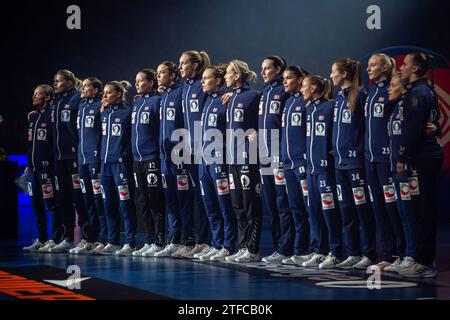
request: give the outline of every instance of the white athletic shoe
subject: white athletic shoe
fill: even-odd
[[[235,257],[235,262],[242,263],[246,263],[259,262],[261,259],[260,255],[251,253],[249,250],[245,250],[247,251],[242,255],[236,258]]]
[[[141,249],[137,250],[132,253],[133,256],[142,256],[144,252],[148,251],[153,245],[154,244],[148,244],[146,243]]]
[[[208,260],[210,260],[210,258],[220,252],[220,250],[215,248],[211,248],[213,249],[211,250],[206,254],[201,256],[199,259],[203,261]]]
[[[219,251],[219,252],[212,256],[210,258],[211,261],[224,261],[226,260],[224,259],[230,255],[230,253],[227,249],[223,248]]]
[[[354,269],[363,270],[368,270],[366,269],[372,265],[373,265],[373,261],[367,257],[365,256],[363,256],[361,260],[353,266]]]
[[[225,258],[225,261],[232,262],[236,262],[235,259],[241,256],[247,252],[247,248],[241,248],[239,251],[234,254],[229,256]]]
[[[437,269],[434,266],[430,267],[424,265],[417,262],[408,268],[405,268],[399,269],[398,274],[403,277],[412,278],[433,278],[437,277],[438,273]]]
[[[338,268],[343,269],[352,269],[354,266],[355,265],[361,261],[361,257],[359,256],[348,256],[348,258],[342,262],[338,264],[337,265]]]
[[[157,244],[152,244],[150,248],[146,251],[142,253],[142,256],[147,257],[154,256],[155,254],[156,253],[164,249],[163,248],[163,247],[155,245]]]
[[[56,244],[54,240],[48,240],[45,244],[44,242],[44,246],[38,249],[39,252],[44,253],[50,253],[50,249],[56,246]]]
[[[136,249],[132,247],[128,244],[125,244],[121,249],[117,250],[114,254],[120,256],[131,256],[132,254],[135,250]]]
[[[105,246],[103,243],[99,243],[88,253],[92,255],[97,255],[102,254],[100,253],[104,250]]]
[[[335,268],[341,261],[340,259],[331,254],[329,254],[326,258],[326,260],[319,264],[319,269]]]
[[[86,254],[90,253],[90,251],[98,245],[98,243],[94,244],[87,242],[83,247],[78,249],[75,253],[76,254]]]
[[[64,239],[64,240],[55,246],[50,249],[49,250],[50,253],[63,253],[67,252],[73,247],[71,243]]]
[[[101,250],[99,250],[98,249],[97,254],[104,255],[111,255],[115,253],[117,251],[121,249],[122,248],[118,245],[114,245],[109,243]]]
[[[189,251],[182,255],[185,258],[191,259],[193,258],[195,254],[202,252],[205,248],[209,248],[210,247],[206,244],[197,244]]]
[[[43,247],[44,245],[38,240],[40,239],[35,239],[31,245],[23,247],[23,251],[26,252],[39,252],[39,249]]]
[[[194,247],[190,246],[182,245],[178,250],[173,253],[172,253],[171,257],[178,258],[184,258],[184,255],[188,254],[193,248]]]
[[[284,259],[288,258],[288,257],[277,252],[274,252],[274,253],[270,255],[263,258],[262,257],[262,261],[268,264],[281,264]]]
[[[388,272],[398,272],[399,268],[399,267],[402,263],[402,258],[398,257],[397,257],[395,261],[391,264],[390,265],[385,267],[383,271]]]
[[[73,254],[77,253],[77,251],[85,246],[88,242],[84,239],[82,239],[77,245],[77,246],[70,249],[69,252],[69,253]]]
[[[199,252],[194,254],[193,257],[194,259],[198,259],[202,256],[208,253],[213,249],[215,248],[207,246],[206,248],[205,246],[203,250]]]
[[[403,262],[399,265],[398,269],[404,269],[412,267],[416,262],[414,258],[407,256],[401,261]]]
[[[303,262],[302,266],[305,267],[318,267],[320,264],[326,260],[326,256],[322,254],[314,253],[314,255],[307,261]]]
[[[180,248],[180,245],[171,243],[172,244],[167,244],[165,248],[162,250],[154,254],[155,257],[165,257],[170,256],[176,251]]]
[[[313,251],[312,253],[305,255],[295,256],[291,257],[291,259],[295,264],[299,266],[303,266],[303,263],[309,261],[315,254]]]

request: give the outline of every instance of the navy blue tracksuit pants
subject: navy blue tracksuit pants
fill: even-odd
[[[193,246],[195,243],[194,232],[193,209],[194,199],[192,179],[185,165],[181,164],[177,165],[171,162],[161,161],[161,168],[164,192],[164,196],[167,206],[168,222],[169,226],[168,239],[169,243],[179,244],[181,243],[187,246]]]
[[[205,244],[210,245],[211,241],[211,237],[209,225],[208,217],[205,211],[204,203],[200,188],[199,169],[200,166],[196,164],[189,164],[188,167],[188,171],[191,177],[193,185],[194,201],[193,213],[194,217],[193,218],[195,225],[196,243],[201,244]]]
[[[334,174],[330,172],[328,173],[320,173],[313,175],[307,174],[308,188],[308,198],[312,223],[310,227],[313,239],[317,239],[317,244],[315,250],[317,253],[326,255],[329,253],[339,258],[342,256],[342,224],[339,212]]]
[[[165,224],[166,220],[165,211],[165,206],[163,186],[161,174],[161,169],[160,160],[159,159],[152,161],[133,161],[133,168],[136,187],[136,194],[135,201],[137,213],[143,217],[144,227],[147,234],[146,244],[154,244],[158,246],[164,246],[165,242]]]
[[[61,233],[60,217],[58,213],[58,209],[56,204],[54,178],[50,173],[51,172],[46,170],[44,171],[34,171],[29,174],[28,191],[29,197],[30,195],[35,218],[36,220],[38,239],[41,243],[45,243],[49,239],[59,242],[61,236],[60,231]],[[47,222],[46,207],[50,214],[50,237],[47,236]]]
[[[305,168],[304,166],[293,169],[285,169],[284,174],[289,205],[290,210],[294,224],[293,251],[293,255],[303,255],[308,254],[314,250],[315,243],[310,236],[310,215],[308,211],[308,188]],[[281,229],[286,229],[286,226],[281,226]],[[292,220],[286,222],[292,224]]]
[[[429,159],[415,159],[412,165],[414,170],[417,170],[417,184],[410,184],[410,189],[413,185],[415,195],[418,199],[419,204],[417,220],[418,229],[417,230],[417,261],[422,264],[429,266],[433,265],[435,259],[436,249],[436,240],[438,213],[436,196],[437,186],[437,179],[443,160],[442,158],[433,158]]]
[[[284,168],[272,169],[269,167],[260,167],[262,187],[263,216],[270,216],[272,220],[272,234],[274,247],[277,252],[284,255],[292,255],[292,228],[293,224],[291,220],[292,218],[289,208],[284,176]],[[283,225],[284,230],[280,229]],[[269,174],[266,173],[270,170]]]
[[[370,203],[368,189],[365,181],[364,170],[362,169],[353,169],[345,170],[335,169],[336,181],[336,185],[340,211],[343,225],[344,247],[344,254],[347,256],[365,256],[374,261],[376,257],[375,240],[375,223]]]
[[[371,196],[371,201],[377,228],[377,232],[380,239],[382,254],[382,260],[392,262],[395,260],[394,256],[398,256],[403,257],[405,253],[405,239],[402,222],[398,213],[396,201],[397,197],[394,186],[389,163],[375,162],[366,161],[366,170],[365,170]]]
[[[79,166],[80,181],[84,198],[85,206],[87,210],[88,221],[81,227],[83,238],[89,242],[93,243],[98,241],[104,244],[108,242],[108,232],[107,221],[102,197],[100,177],[100,163],[96,164],[85,164]]]
[[[215,164],[211,165],[199,165],[199,172],[200,185],[204,203],[205,210],[208,217],[212,236],[211,244],[214,248],[219,249],[225,248],[231,253],[236,252],[237,238],[237,219],[232,207],[229,183],[229,177],[228,170],[226,165],[220,165]]]
[[[62,238],[72,243],[74,235],[74,229],[76,224],[75,217],[75,209],[78,216],[78,224],[82,226],[89,221],[83,199],[77,161],[73,159],[67,159],[65,160],[55,160],[54,165],[55,181],[56,199],[58,207],[62,216]]]
[[[110,163],[106,164],[102,163],[101,168],[101,185],[103,190],[104,202],[104,206],[108,224],[109,238],[109,243],[116,245],[120,245],[120,216],[118,210],[118,206],[124,222],[125,234],[125,243],[132,247],[136,247],[136,235],[137,223],[136,210],[134,200],[134,184],[132,166],[131,162],[126,163]],[[119,206],[116,205],[119,200]]]
[[[397,202],[398,212],[401,218],[405,235],[406,245],[405,256],[412,257],[417,260],[418,233],[417,227],[417,220],[420,203],[418,197],[419,192],[417,183],[418,181],[418,175],[416,170],[414,170],[414,174],[408,170],[402,177],[395,172],[392,173],[398,197]]]

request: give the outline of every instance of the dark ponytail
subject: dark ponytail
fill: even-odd
[[[416,73],[419,77],[423,78],[426,77],[430,86],[434,92],[434,70],[433,65],[434,57],[433,55],[419,52],[413,52],[415,53],[411,53],[407,54],[412,58],[412,62],[416,67],[417,65],[418,69]]]
[[[96,98],[102,98],[103,85],[101,81],[98,78],[94,77],[89,77],[84,80],[87,80],[91,83],[94,88],[98,89],[98,92]]]
[[[175,75],[174,82],[177,83],[179,82],[180,78],[180,72],[178,67],[174,62],[170,61],[165,61],[161,63],[161,65],[165,65],[168,69],[170,74],[174,74]]]
[[[309,79],[310,85],[314,85],[317,89],[319,94],[319,98],[324,98],[328,100],[334,99],[333,98],[333,91],[334,93],[333,84],[331,80],[332,79],[326,79],[320,76],[314,75],[307,75],[305,79]]]
[[[153,81],[152,90],[156,90],[158,86],[156,73],[153,69],[149,69],[147,68],[139,71],[138,73],[142,73],[145,75],[145,79],[148,81]]]
[[[280,75],[284,72],[287,66],[287,62],[285,58],[276,55],[272,55],[265,58],[264,60],[271,60],[275,68],[280,67]]]

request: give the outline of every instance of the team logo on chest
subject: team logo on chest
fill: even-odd
[[[149,124],[149,112],[142,112],[140,118],[140,123],[143,124]]]
[[[119,123],[114,123],[113,125],[112,123],[111,132],[112,136],[120,136],[121,134],[121,124]]]
[[[210,114],[208,118],[208,125],[214,127],[218,126],[217,125],[217,114]]]
[[[70,110],[62,110],[61,113],[61,122],[70,122]]]
[[[106,135],[107,125],[107,123],[102,123],[102,135]]]
[[[342,114],[342,122],[345,123],[351,123],[351,114],[350,110],[344,110]]]
[[[244,120],[244,110],[240,109],[235,109],[234,112],[234,121],[237,122],[243,122]]]
[[[263,102],[263,97],[260,98],[260,99],[258,111],[258,115],[262,115],[263,113],[263,106],[264,100]]]
[[[46,133],[47,133],[45,128],[38,128],[37,131],[37,140],[44,141],[46,140]]]
[[[85,127],[93,128],[94,126],[94,116],[86,116],[85,119]]]
[[[291,125],[294,126],[301,126],[302,122],[302,114],[298,112],[293,112],[291,116]]]
[[[279,101],[271,101],[270,104],[270,114],[279,114],[280,112],[280,107],[281,105]]]
[[[315,135],[318,136],[325,136],[325,123],[323,122],[317,122],[315,125]]]
[[[383,117],[384,111],[384,104],[382,103],[375,103],[374,106],[374,117]]]
[[[173,108],[167,108],[166,120],[167,119],[169,121],[174,121],[175,119],[175,109]]]
[[[401,121],[397,120],[396,120],[394,122],[393,120],[392,127],[393,135],[401,135]]]
[[[193,99],[191,100],[190,101],[190,111],[193,112],[199,112],[199,103],[198,99]]]

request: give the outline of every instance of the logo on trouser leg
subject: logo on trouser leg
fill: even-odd
[[[416,177],[412,176],[414,177],[409,177],[408,180],[409,188],[411,196],[412,195],[418,195],[420,194],[419,185],[418,177]]]
[[[321,196],[322,204],[322,208],[325,210],[332,209],[336,208],[335,207],[333,195],[330,191],[330,193],[322,193]]]
[[[242,189],[245,190],[250,190],[250,178],[246,175],[242,175],[241,177],[241,181]]]
[[[167,189],[167,184],[166,179],[164,174],[161,175],[162,181],[162,185],[164,189]]]
[[[301,186],[303,194],[304,197],[308,197],[308,189],[307,180],[301,180]]]
[[[85,194],[86,192],[85,184],[83,179],[80,179],[80,184],[82,192],[83,193]]]
[[[354,200],[355,205],[359,205],[367,203],[366,202],[366,201],[364,189],[363,187],[357,187],[352,189],[353,190],[353,194]]]
[[[274,172],[274,176],[275,184],[278,185],[285,185],[284,173],[283,169],[274,169],[273,172]]]
[[[189,188],[188,175],[177,175],[177,189],[181,191],[185,191],[189,190]]]
[[[147,176],[147,179],[148,187],[156,187],[158,184],[158,179],[157,175],[153,173],[149,173]]]
[[[91,180],[92,184],[93,190],[94,195],[102,194],[102,191],[100,181],[99,179],[93,179]]]
[[[52,184],[43,184],[42,186],[43,198],[46,199],[53,198],[54,196],[53,188]]]
[[[401,200],[408,201],[406,200],[411,200],[411,195],[409,187],[409,183],[400,183],[399,186],[401,198]]]
[[[397,198],[394,186],[392,185],[383,185],[383,191],[386,204],[387,203],[391,203],[396,201],[397,199]]]
[[[119,196],[121,201],[129,200],[130,198],[128,185],[121,185],[123,186],[118,186]]]
[[[229,194],[229,186],[228,179],[224,178],[222,179],[217,179],[216,182],[218,195],[224,195]]]
[[[27,188],[28,194],[29,196],[33,196],[32,185],[32,183],[31,182],[27,182]]]
[[[81,187],[80,177],[79,174],[72,174],[72,179],[73,189],[80,189]]]
[[[341,187],[340,185],[336,185],[337,195],[338,201],[343,201],[343,197]]]
[[[233,190],[235,189],[235,185],[233,177],[233,176],[230,172],[229,177],[229,185],[230,189],[234,189]]]

